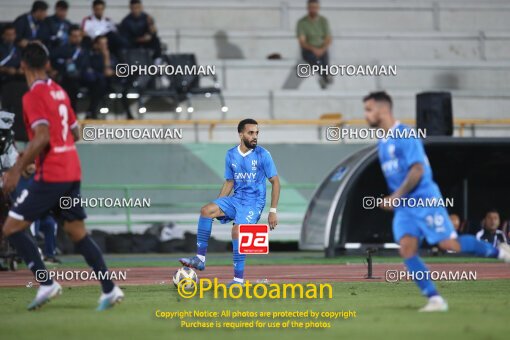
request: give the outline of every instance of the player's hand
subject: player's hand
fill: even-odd
[[[394,209],[392,205],[393,200],[397,198],[392,195],[388,195],[390,196],[385,196],[382,201],[382,203],[377,206],[383,210],[389,211],[393,211]]]
[[[19,171],[17,171],[13,168],[12,168],[4,172],[2,180],[3,180],[3,185],[2,189],[5,195],[11,194],[10,193],[14,190],[18,183],[21,175]]]
[[[36,168],[35,164],[33,163],[29,165],[23,170],[23,171],[21,175],[25,178],[27,178],[29,177],[35,172]]]
[[[271,230],[275,229],[278,223],[277,214],[272,212],[270,212],[268,216],[268,222],[270,229]]]

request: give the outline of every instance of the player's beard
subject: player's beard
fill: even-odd
[[[255,139],[255,143],[253,144],[248,141],[244,139],[243,138],[243,142],[246,148],[250,149],[254,149],[257,145],[257,141]]]
[[[380,119],[376,119],[378,120],[371,121],[367,121],[368,124],[370,128],[379,128],[381,123]]]

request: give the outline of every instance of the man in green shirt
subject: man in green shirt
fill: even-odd
[[[328,65],[329,61],[328,53],[328,49],[331,43],[331,35],[329,25],[327,19],[319,14],[320,5],[318,0],[308,0],[308,14],[299,20],[297,24],[297,35],[302,51],[302,56],[305,61],[311,65]],[[320,82],[322,88],[324,88],[331,82],[331,78],[323,75]]]

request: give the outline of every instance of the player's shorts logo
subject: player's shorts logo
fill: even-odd
[[[268,254],[269,250],[269,242],[268,238],[269,226],[265,224],[240,224],[239,227],[239,254]]]

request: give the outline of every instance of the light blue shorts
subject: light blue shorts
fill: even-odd
[[[226,197],[221,197],[213,201],[213,203],[217,204],[224,213],[226,215],[217,219],[223,224],[233,221],[236,224],[256,224],[259,220],[262,212],[264,208],[264,205],[257,204],[257,202],[243,202],[239,199],[232,196]]]

